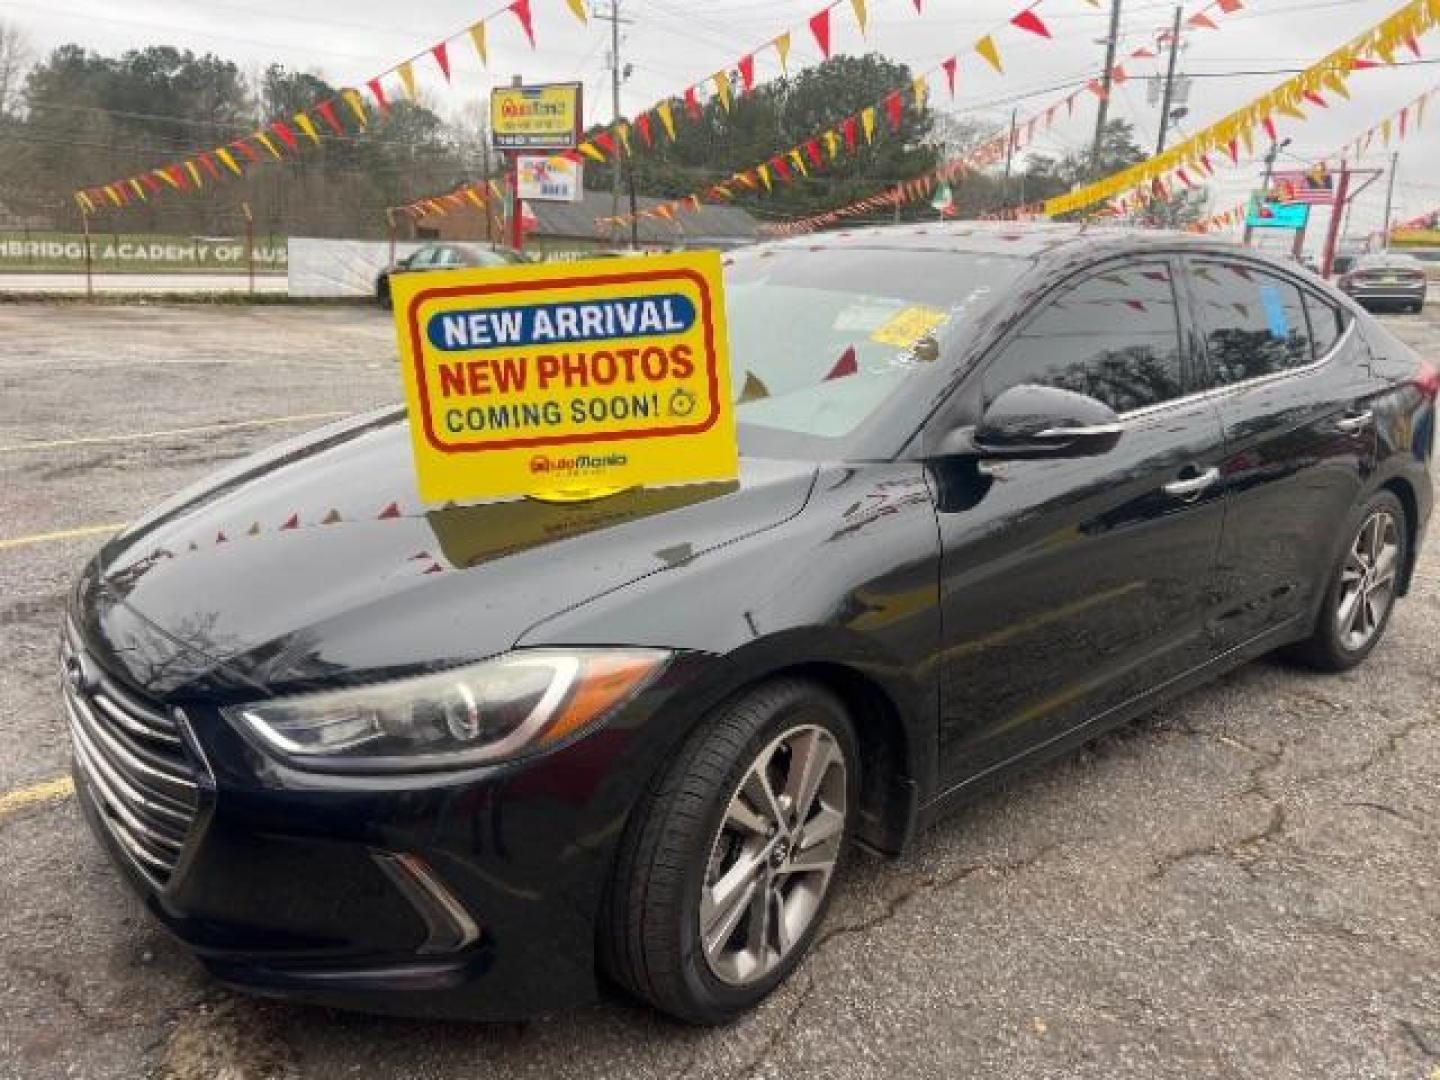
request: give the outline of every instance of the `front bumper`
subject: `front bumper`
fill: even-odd
[[[212,706],[190,701],[179,706],[183,751],[198,785],[198,810],[173,870],[161,881],[128,851],[88,760],[77,752],[76,782],[87,821],[151,912],[223,982],[260,994],[365,1011],[431,1017],[517,1019],[591,1000],[596,995],[595,922],[616,845],[633,800],[667,748],[638,736],[686,676],[687,663],[679,660],[656,685],[591,735],[541,758],[459,774],[395,777],[326,776],[296,772],[262,754],[239,735]]]

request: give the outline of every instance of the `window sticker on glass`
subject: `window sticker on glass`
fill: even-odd
[[[1278,341],[1287,341],[1289,336],[1289,320],[1277,289],[1268,285],[1263,285],[1258,289],[1271,336]]]
[[[883,325],[875,329],[870,335],[872,341],[901,348],[909,348],[944,322],[948,316],[943,310],[913,305],[902,310]]]
[[[834,331],[852,333],[872,333],[889,323],[903,307],[899,302],[887,303],[883,302],[852,303],[837,312],[833,325]]]

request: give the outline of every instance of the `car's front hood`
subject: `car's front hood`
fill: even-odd
[[[408,426],[400,413],[388,413],[338,425],[244,461],[181,494],[108,543],[87,575],[82,598],[86,635],[139,685],[166,694],[193,690],[274,693],[413,671],[501,653],[542,619],[655,572],[678,568],[703,551],[779,524],[801,511],[816,472],[812,464],[746,459],[739,481],[637,491],[589,503],[557,505],[528,500],[427,510],[417,499]]]

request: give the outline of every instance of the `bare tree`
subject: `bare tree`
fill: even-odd
[[[0,118],[14,116],[20,109],[24,79],[31,62],[32,55],[28,39],[21,29],[12,23],[0,19]]]

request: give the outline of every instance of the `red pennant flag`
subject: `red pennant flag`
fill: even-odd
[[[1327,108],[1328,106],[1324,99],[1316,92],[1307,90],[1302,92],[1303,98],[1322,108]]]
[[[167,174],[180,190],[184,190],[189,187],[189,183],[186,174],[179,164],[167,166],[165,170]]]
[[[1217,25],[1203,12],[1199,12],[1189,17],[1186,24],[1192,28],[1201,29],[1218,29]]]
[[[828,59],[830,55],[831,44],[830,23],[830,8],[827,7],[810,18],[809,25],[824,58]]]
[[[1227,152],[1233,163],[1238,165],[1239,157],[1239,152],[1238,139],[1234,138],[1229,140],[1226,148]]]
[[[1349,66],[1351,71],[1372,69],[1382,66],[1379,62],[1369,59],[1354,57],[1349,62]]]
[[[253,148],[249,146],[248,142],[242,139],[231,143],[230,145],[238,150],[252,163],[260,160],[258,153]]]
[[[1409,108],[1408,106],[1399,113],[1399,136],[1402,140],[1406,137],[1409,114]]]
[[[1272,117],[1267,116],[1262,120],[1262,125],[1272,143],[1278,142],[1278,135],[1276,127]]]
[[[388,112],[390,107],[382,82],[378,77],[369,81],[367,85],[375,99],[382,113]]]
[[[738,62],[737,67],[741,76],[744,93],[750,93],[753,89],[755,73],[755,58],[753,53],[743,56]]]
[[[154,193],[159,191],[159,184],[150,173],[142,173],[139,178],[145,186],[150,192]]]
[[[892,130],[898,130],[900,125],[903,104],[899,91],[893,91],[885,97],[885,108]]]
[[[700,120],[702,115],[695,87],[691,86],[686,89],[684,97],[687,112],[693,120]]]
[[[1045,38],[1051,38],[1048,28],[1032,9],[1027,8],[1013,17],[1010,21],[1016,27]]]
[[[447,83],[451,81],[451,72],[448,54],[448,43],[443,41],[432,47],[431,52]]]
[[[377,519],[382,520],[399,518],[401,513],[397,502],[392,502],[380,512]]]
[[[858,360],[854,346],[848,346],[823,381],[829,381],[858,374]]]
[[[855,150],[857,139],[857,121],[855,115],[845,118],[842,124],[842,129],[845,143],[847,150]]]
[[[1216,0],[1217,5],[1224,14],[1232,14],[1242,9],[1242,0]]]
[[[781,157],[777,156],[770,161],[771,167],[780,178],[787,181],[792,179],[791,171],[786,161]]]
[[[653,138],[649,113],[641,113],[635,120],[635,126],[639,133],[643,142],[648,146],[653,145]]]
[[[316,105],[316,110],[336,135],[344,135],[344,130],[335,112],[333,101],[327,100]]]
[[[283,121],[275,121],[269,126],[292,151],[298,151],[298,142],[294,133]]]
[[[1405,43],[1414,56],[1418,58],[1421,56],[1421,50],[1417,38],[1412,34],[1406,36]]]
[[[956,57],[952,56],[943,61],[941,65],[946,74],[948,86],[952,99],[956,96],[956,82],[958,66],[958,61]]]
[[[601,131],[594,136],[592,141],[596,144],[609,156],[615,153],[616,146],[613,136],[607,131]]]
[[[515,14],[532,47],[536,46],[531,9],[529,0],[513,0],[508,9]]]
[[[810,139],[805,144],[805,150],[813,165],[817,168],[822,167],[822,158],[818,144],[815,139]]]
[[[201,165],[213,180],[220,180],[220,174],[211,154],[207,152],[203,152],[200,156]]]

